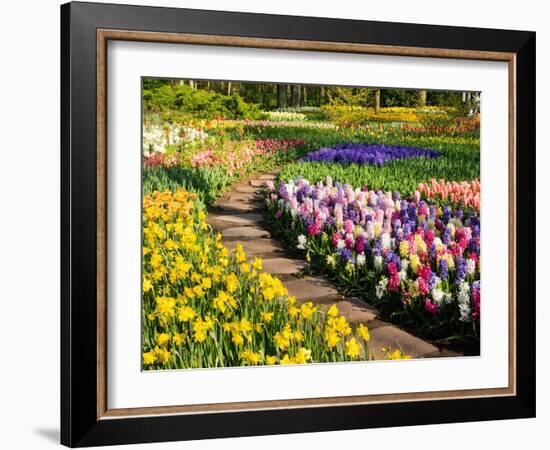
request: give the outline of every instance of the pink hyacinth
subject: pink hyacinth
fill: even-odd
[[[424,304],[426,311],[427,311],[432,314],[435,315],[439,312],[439,306],[431,301],[429,298],[426,298],[425,301],[425,306]]]
[[[399,274],[396,272],[390,275],[389,279],[388,288],[390,291],[394,291],[394,292],[398,290],[400,282]]]
[[[348,219],[348,220],[345,221],[344,225],[344,229],[346,233],[353,233],[354,229],[354,225],[353,221],[352,221]]]
[[[314,223],[308,226],[308,234],[311,236],[315,236],[319,234],[320,234],[321,230],[318,224]]]
[[[473,303],[474,305],[473,310],[471,315],[473,320],[477,320],[479,318],[480,314],[480,290],[478,289],[473,289]]]

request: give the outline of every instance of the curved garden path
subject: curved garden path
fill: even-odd
[[[312,276],[300,276],[300,272],[308,264],[303,260],[292,256],[275,240],[271,236],[264,222],[262,191],[267,181],[276,179],[277,171],[256,174],[247,180],[233,184],[209,209],[207,220],[213,229],[222,233],[224,245],[231,249],[239,242],[249,257],[261,257],[263,261],[263,270],[277,276],[285,283],[290,295],[295,296],[298,302],[311,301],[323,308],[327,308],[336,302],[340,314],[344,315],[352,327],[362,323],[370,329],[370,348],[375,359],[384,359],[382,348],[401,349],[407,354],[415,358],[422,357],[457,356],[453,353],[439,348],[406,332],[389,323],[379,320],[376,309],[356,297],[346,297],[322,277]]]

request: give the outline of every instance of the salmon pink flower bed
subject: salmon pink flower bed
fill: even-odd
[[[480,191],[481,187],[478,178],[470,182],[466,181],[460,181],[462,182],[431,179],[428,183],[418,183],[418,191],[428,198],[449,202],[466,207],[470,207],[480,212]]]

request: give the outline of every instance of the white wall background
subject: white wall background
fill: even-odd
[[[8,449],[30,448],[36,450],[57,445],[59,437],[59,73],[59,0],[29,0],[22,2],[3,2],[1,16],[0,37],[2,60],[0,74],[0,259],[0,343],[0,447]],[[538,419],[309,434],[133,446],[127,448],[190,449],[216,449],[223,445],[226,450],[297,448],[406,448],[410,450],[481,448],[515,449],[527,445],[540,449],[547,440],[546,428],[550,425],[550,390],[547,382],[550,368],[545,343],[550,341],[550,332],[544,321],[550,314],[545,286],[541,282],[545,274],[543,263],[549,249],[544,226],[548,217],[545,201],[540,201],[537,213],[538,245],[537,249],[538,405]],[[493,2],[462,0],[449,6],[443,2],[430,0],[379,2],[282,0],[263,2],[248,0],[181,0],[147,1],[133,0],[127,3],[198,8],[375,20],[533,30],[537,32],[537,129],[537,170],[538,198],[542,199],[550,194],[543,178],[550,162],[548,154],[550,142],[543,126],[550,118],[545,107],[550,101],[548,85],[541,82],[550,77],[549,63],[550,35],[544,3],[533,0],[498,2],[498,13]]]

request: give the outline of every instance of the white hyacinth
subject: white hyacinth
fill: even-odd
[[[387,290],[388,280],[388,278],[384,277],[382,277],[376,287],[376,295],[378,299],[381,299]]]
[[[431,293],[434,303],[439,306],[443,301],[445,297],[445,293],[440,289],[439,288],[436,288],[432,289]]]
[[[383,261],[382,256],[378,255],[374,257],[374,265],[377,270],[381,270],[383,265]]]
[[[459,304],[460,317],[459,320],[466,322],[470,320],[471,309],[469,305],[467,304]]]
[[[458,296],[457,297],[459,309],[461,316],[458,320],[465,322],[470,320],[471,307],[469,294],[470,288],[468,282],[462,282],[459,288]]]
[[[469,257],[466,261],[466,270],[467,274],[471,275],[475,273],[476,264],[474,260],[470,258]]]
[[[381,236],[381,243],[383,248],[386,249],[390,249],[391,247],[391,237],[389,233],[383,233]]]
[[[297,248],[303,250],[305,249],[305,244],[307,243],[307,239],[305,235],[299,235],[298,238],[298,243]]]
[[[345,248],[346,246],[345,241],[341,239],[339,240],[338,240],[337,244],[337,248],[340,249],[340,250]]]
[[[364,254],[362,253],[358,255],[357,254],[356,262],[358,266],[363,266],[365,264],[366,260],[366,258]]]
[[[292,182],[290,182],[285,184],[286,189],[289,195],[292,196],[294,194],[295,188],[295,184]]]
[[[160,152],[165,153],[169,145],[193,144],[196,142],[203,142],[208,138],[208,134],[201,130],[196,129],[192,127],[181,126],[172,124],[173,125],[145,125],[143,131],[143,152],[144,156],[148,156],[152,153]]]

